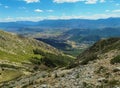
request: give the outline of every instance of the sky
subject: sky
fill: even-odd
[[[100,19],[112,17],[120,17],[120,0],[0,0],[0,22],[4,22],[19,21],[37,21],[47,19]]]

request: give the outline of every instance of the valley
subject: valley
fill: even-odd
[[[74,19],[72,20],[46,20],[38,22],[29,22],[25,21],[19,22],[6,22],[0,23],[0,29],[1,27],[0,34],[0,88],[119,88],[120,86],[120,58],[120,31],[119,22],[120,22],[119,18],[107,18],[109,19],[89,20]],[[110,25],[108,23],[112,22],[115,21],[114,24]]]
[[[75,57],[80,53],[89,47],[93,44],[101,39],[113,37],[119,37],[120,29],[119,31],[120,27],[119,26],[120,18],[107,18],[107,19],[89,20],[83,19],[79,19],[61,20],[45,20],[36,22],[28,21],[9,22],[4,22],[0,24],[0,28],[1,28],[7,31],[16,33],[23,36],[28,37],[34,38],[38,40],[42,41],[49,44],[58,49],[63,51],[63,52],[71,55]],[[111,24],[109,23],[115,23],[113,24],[109,25]]]
[[[0,0],[0,88],[120,88],[120,0]]]

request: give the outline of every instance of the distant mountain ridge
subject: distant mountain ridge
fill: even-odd
[[[28,27],[32,27],[36,26],[42,28],[98,28],[113,27],[120,27],[120,18],[108,18],[106,19],[91,20],[87,19],[78,19],[62,20],[44,20],[36,22],[28,21],[24,21],[8,22],[0,22],[0,28],[16,28],[20,27],[18,28]]]

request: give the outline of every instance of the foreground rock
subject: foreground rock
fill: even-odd
[[[84,51],[87,53],[84,53],[78,57],[82,57],[81,61],[85,63],[83,63],[79,60],[80,63],[75,67],[71,69],[61,68],[51,71],[45,71],[47,72],[41,71],[39,71],[28,76],[23,76],[14,80],[7,82],[1,84],[0,88],[120,88],[120,62],[119,64],[120,56],[120,43],[119,39],[114,39],[116,40],[110,39],[109,41],[101,41],[101,43],[103,46],[102,53],[101,50],[99,51],[98,52],[99,48],[98,48],[100,43],[99,42],[89,49],[90,50]],[[86,55],[87,56],[82,56],[82,55]],[[109,47],[108,45],[106,44],[109,44]],[[91,53],[90,54],[90,55],[87,54]],[[86,60],[87,62],[87,63],[85,62]],[[93,57],[90,56],[92,55]],[[105,42],[105,44],[103,43]],[[112,60],[112,64],[111,62]],[[106,46],[107,45],[107,48]]]

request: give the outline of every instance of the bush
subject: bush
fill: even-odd
[[[3,68],[10,68],[19,69],[21,67],[13,66],[15,65],[5,64],[0,64],[0,67]]]
[[[45,55],[45,51],[44,53],[43,51],[39,49],[35,49],[34,51],[33,49],[34,54],[39,54],[44,56]]]
[[[40,65],[42,63],[40,58],[36,57],[32,57],[30,60],[30,62],[31,62],[36,65]]]
[[[43,59],[42,57],[42,63],[49,67],[56,67],[55,63],[49,58],[48,57],[44,57]]]
[[[76,78],[80,78],[79,72],[78,74],[77,72]]]
[[[108,69],[102,66],[100,66],[96,72],[97,73],[105,73]]]
[[[95,88],[95,86],[93,84],[85,82],[83,82],[83,88]]]
[[[73,59],[67,56],[59,55],[57,55],[48,53],[47,52],[45,56],[42,60],[42,62],[46,65],[50,67],[54,67],[61,66],[59,67],[66,66],[72,61],[72,60]]]
[[[82,60],[81,64],[84,65],[88,64],[89,61],[92,61],[98,59],[98,58],[96,54],[92,54],[86,57]]]
[[[110,63],[112,64],[119,63],[120,63],[120,55],[116,56],[115,58],[111,59]]]
[[[115,79],[110,80],[108,83],[109,86],[112,88],[115,88],[115,86],[117,86],[120,85],[120,81],[119,80],[115,80]],[[116,88],[117,88],[117,87]]]
[[[70,69],[78,66],[79,65],[78,62],[72,61],[71,61],[66,68],[66,69]]]
[[[42,63],[49,67],[55,67],[60,66],[58,67],[68,66],[70,62],[73,62],[73,58],[69,57],[65,55],[60,55],[62,54],[59,55],[46,52],[43,52],[43,51],[39,49],[35,49],[34,51],[33,49],[34,54],[39,54],[43,56],[43,58],[39,59],[35,57],[32,59],[32,62],[36,64],[38,63]],[[34,59],[35,59],[35,60],[34,61]],[[36,63],[36,61],[37,61],[37,62]]]

